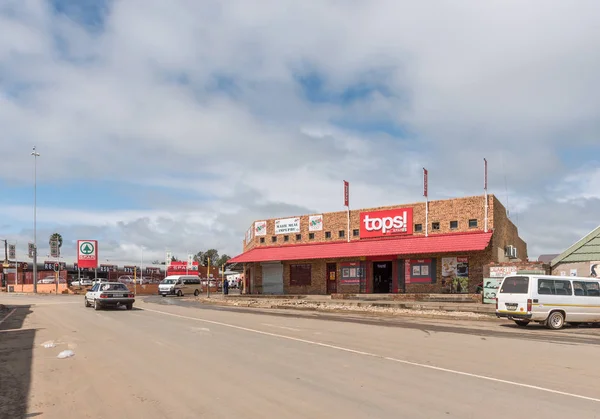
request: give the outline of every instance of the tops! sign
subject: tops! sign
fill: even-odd
[[[409,235],[413,233],[413,208],[396,209],[370,212],[360,212],[360,238],[366,238],[399,235]]]

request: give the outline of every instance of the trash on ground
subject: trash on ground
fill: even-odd
[[[52,348],[56,346],[54,342],[52,341],[47,341],[42,344],[43,347],[49,349],[47,348]]]
[[[64,350],[58,354],[57,358],[62,359],[74,356],[76,354],[71,350]]]

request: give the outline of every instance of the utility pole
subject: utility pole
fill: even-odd
[[[33,261],[33,289],[34,293],[37,293],[37,159],[40,155],[36,150],[36,146],[34,146],[31,155],[34,156],[34,238]]]
[[[207,257],[207,298],[210,298],[210,257]]]

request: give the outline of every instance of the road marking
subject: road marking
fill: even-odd
[[[271,324],[263,323],[261,324],[265,326],[279,328],[292,331],[300,331],[302,330],[294,328],[288,327],[275,325]]]
[[[263,335],[285,339],[304,343],[316,346],[324,347],[364,356],[381,359],[401,364],[437,371],[474,378],[487,381],[499,383],[551,393],[600,403],[600,398],[595,398],[577,394],[565,392],[548,388],[501,379],[488,376],[482,375],[419,363],[357,350],[310,340],[268,332],[220,322],[170,313],[151,309],[145,308],[142,310],[174,317],[202,322]]]
[[[16,308],[13,308],[12,311],[11,311],[1,320],[0,321],[0,325],[10,317],[16,310]]]

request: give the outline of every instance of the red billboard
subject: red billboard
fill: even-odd
[[[77,240],[78,252],[78,256],[77,263],[79,268],[92,268],[94,269],[98,267],[98,240]]]
[[[360,213],[360,238],[382,237],[386,236],[403,235],[409,235],[413,234],[413,208],[400,208],[395,209]]]

